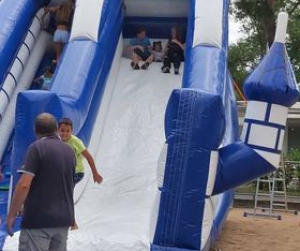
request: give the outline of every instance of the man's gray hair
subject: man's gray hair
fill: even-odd
[[[44,136],[45,135],[52,135],[56,133],[58,128],[57,122],[55,117],[52,114],[48,113],[41,113],[36,117],[34,125],[35,127],[35,133],[38,135]]]

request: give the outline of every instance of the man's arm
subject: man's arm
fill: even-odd
[[[87,160],[91,169],[93,176],[94,182],[96,182],[100,184],[103,180],[102,176],[99,174],[96,168],[96,166],[93,158],[87,149],[85,149],[82,153],[82,154]]]
[[[8,215],[7,214],[6,225],[7,231],[10,236],[13,236],[13,228],[17,214],[20,210],[26,199],[34,176],[29,174],[23,173],[25,174],[22,174],[16,186],[16,187]]]

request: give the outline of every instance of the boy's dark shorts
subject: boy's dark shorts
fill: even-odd
[[[84,176],[84,173],[75,173],[73,177],[74,182],[75,186],[78,182],[80,182]]]
[[[134,53],[138,55],[143,61],[145,61],[150,57],[151,53],[148,51],[143,52],[143,51],[138,48],[135,48],[134,51]]]

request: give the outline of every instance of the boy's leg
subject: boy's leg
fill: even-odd
[[[152,54],[145,59],[145,63],[143,64],[141,68],[145,70],[146,70],[153,61],[154,60],[154,56]]]
[[[135,53],[133,53],[132,57],[132,61],[136,64],[140,63],[139,62],[139,56]]]
[[[80,182],[83,178],[84,177],[84,173],[75,173],[73,177],[74,183],[75,185]],[[78,226],[76,222],[76,218],[73,226],[71,226],[71,230],[75,230],[78,229]]]
[[[140,59],[139,60],[139,56],[134,52],[133,51],[132,58],[131,66],[134,70],[138,70],[140,69],[138,64]]]
[[[133,53],[131,66],[132,66],[133,69],[137,70],[141,69],[140,68],[138,64],[140,60],[145,60],[145,55],[146,55],[141,49],[137,48],[135,48]],[[147,57],[149,56],[148,54]]]
[[[80,182],[83,178],[84,177],[84,173],[75,173],[73,177],[74,183],[75,185]]]

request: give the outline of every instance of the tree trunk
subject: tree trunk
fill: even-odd
[[[292,7],[288,12],[289,15],[293,14],[293,13],[300,5],[300,0],[299,0],[297,1],[296,1]]]

